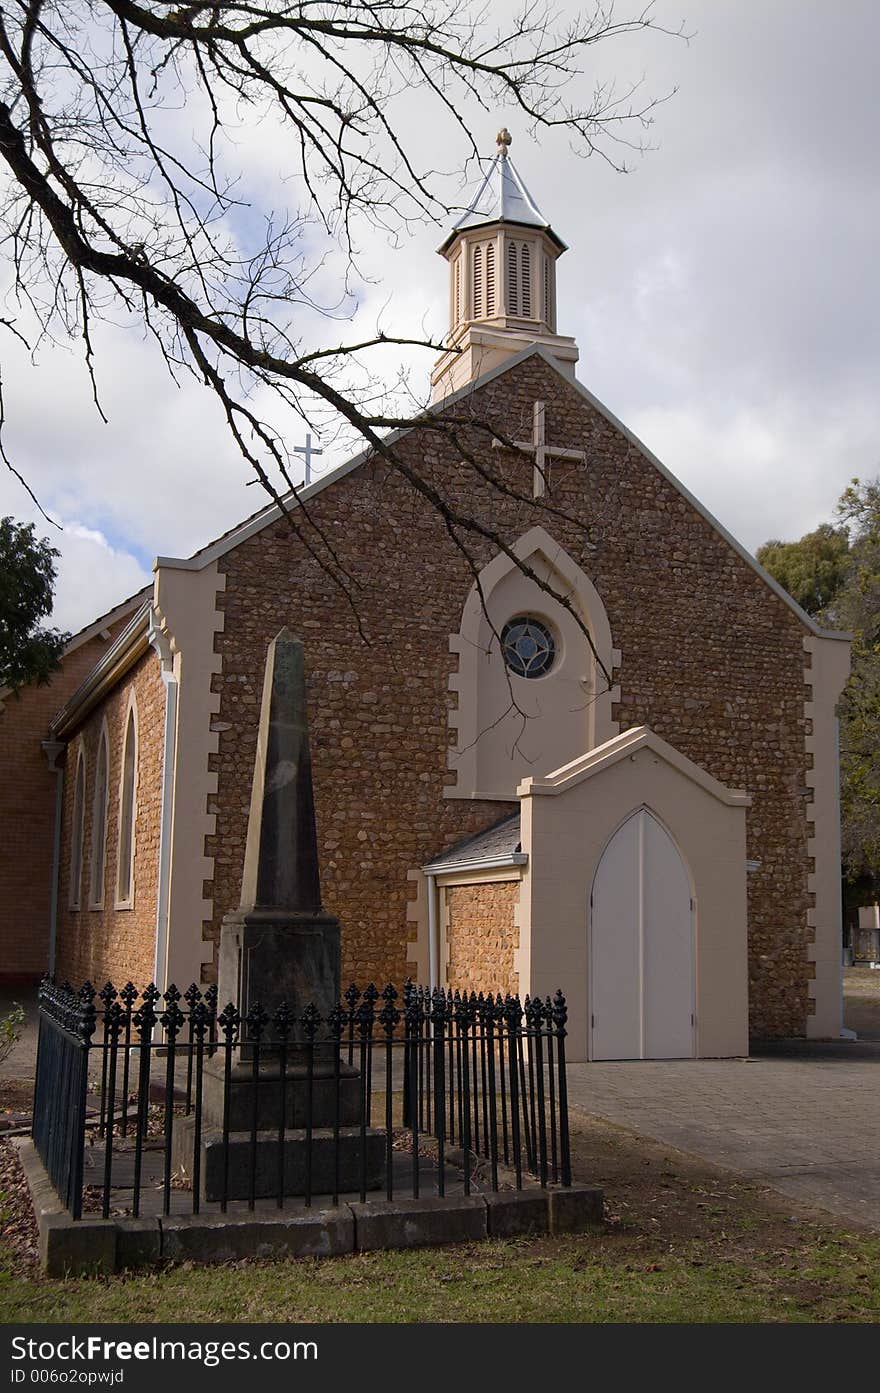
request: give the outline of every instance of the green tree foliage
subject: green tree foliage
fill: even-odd
[[[841,806],[843,862],[849,879],[871,885],[880,877],[880,478],[865,482],[854,479],[837,504],[838,526],[826,523],[795,542],[768,541],[757,552],[758,559],[798,602],[821,623],[853,633],[852,673],[839,705],[841,748]]]
[[[814,615],[825,609],[833,600],[845,579],[849,566],[849,533],[845,526],[836,528],[824,522],[814,531],[794,542],[769,540],[757,551],[757,559],[809,614]]]
[[[852,674],[840,704],[841,740],[841,785],[843,855],[850,877],[876,877],[880,871],[880,478],[863,483],[856,478],[842,496],[836,512],[851,530],[850,563],[846,581],[825,613],[826,619],[853,633]]]
[[[43,627],[40,623],[52,611],[57,552],[45,538],[37,539],[33,524],[19,524],[10,516],[0,519],[0,685],[16,689],[29,682],[45,683],[58,665],[69,635],[56,629]]]
[[[25,1011],[18,1003],[13,1002],[11,1011],[0,1019],[0,1065],[5,1061],[21,1037],[25,1021]]]

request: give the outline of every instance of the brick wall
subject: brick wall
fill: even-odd
[[[165,697],[157,656],[152,650],[145,654],[71,737],[67,748],[59,897],[57,977],[79,983],[89,978],[98,989],[110,978],[119,989],[129,978],[140,988],[153,978],[154,966]],[[136,702],[138,738],[133,906],[129,909],[115,908],[118,867],[120,777],[125,729],[132,691]],[[98,748],[104,718],[108,722],[109,782],[104,900],[102,909],[89,908],[93,807]],[[70,909],[71,846],[77,757],[81,744],[86,752],[87,767],[80,909]]]
[[[214,916],[203,932],[217,943],[222,915],[238,903],[266,644],[287,623],[306,643],[319,840],[326,906],[342,918],[345,977],[400,980],[407,972],[406,872],[501,817],[506,805],[445,799],[442,791],[454,779],[447,767],[451,633],[456,633],[472,576],[436,512],[380,461],[331,484],[310,502],[311,543],[332,567],[330,547],[346,573],[340,588],[281,519],[220,558],[226,574],[225,631],[215,638],[224,669],[213,681],[220,698],[218,755],[210,757],[218,775],[216,836],[206,839],[206,855],[215,857]],[[472,395],[456,408],[464,419],[477,413],[517,439],[529,435],[534,400],[546,401],[548,438],[555,444],[586,449],[588,466],[554,465],[551,503],[558,513],[505,497],[477,480],[458,449],[438,433],[410,433],[398,448],[466,516],[488,518],[510,543],[539,521],[589,574],[602,596],[621,657],[619,706],[613,712],[622,729],[645,722],[724,783],[751,792],[748,854],[761,865],[748,879],[752,1029],[761,1034],[803,1034],[807,1012],[807,844],[803,626],[791,611],[635,447],[542,361],[531,357]],[[487,437],[464,424],[461,437],[488,468],[530,495],[531,462],[488,446]],[[480,565],[492,558],[493,545],[475,538],[470,545]]]
[[[0,847],[0,982],[13,983],[36,981],[48,967],[51,879],[54,839],[57,775],[51,772],[40,743],[47,738],[49,722],[86,677],[128,621],[128,615],[109,629],[110,639],[94,636],[64,657],[61,668],[45,686],[29,686],[0,700],[0,826],[3,830]]]
[[[448,919],[447,924],[448,961],[447,982],[455,989],[480,992],[487,991],[516,994],[519,989],[518,975],[514,970],[514,953],[519,946],[519,929],[515,922],[515,911],[519,901],[520,882],[501,882],[450,886],[440,892],[445,898]]]

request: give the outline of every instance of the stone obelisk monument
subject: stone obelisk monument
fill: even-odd
[[[310,1001],[324,1018],[340,999],[340,933],[338,920],[322,909],[307,715],[303,644],[285,628],[268,647],[239,910],[225,917],[220,935],[218,1003],[235,1002],[243,1018],[256,1002],[270,1013],[285,999],[296,1024]]]
[[[222,921],[217,1004],[234,1003],[242,1018],[241,1041],[227,1077],[223,1048],[204,1065],[204,1129],[200,1140],[202,1197],[210,1200],[248,1197],[255,1156],[257,1196],[278,1196],[279,1128],[284,1121],[284,1194],[303,1193],[308,1147],[313,1191],[331,1190],[337,1175],[343,1190],[359,1184],[362,1146],[366,1152],[367,1182],[371,1189],[381,1184],[384,1172],[383,1134],[369,1127],[361,1133],[362,1086],[359,1072],[341,1061],[322,1024],[313,1051],[303,1046],[302,1014],[313,1003],[324,1022],[340,1000],[340,932],[338,920],[322,908],[308,732],[303,645],[285,628],[268,646],[240,906]],[[191,1175],[195,1137],[192,1118],[185,1118],[175,1128],[174,1150],[179,1164]],[[259,1006],[270,1016],[257,1059],[247,1026],[248,1012]],[[289,1009],[290,1030],[286,1047],[277,1048],[271,1017],[283,1001]],[[257,1129],[256,1152],[251,1145],[254,1125]]]

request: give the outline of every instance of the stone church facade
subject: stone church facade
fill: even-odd
[[[539,213],[503,147],[471,209],[443,245],[451,272],[451,346],[434,371],[435,421],[399,432],[394,449],[463,517],[486,520],[495,538],[470,536],[465,557],[437,510],[382,458],[364,454],[305,489],[298,534],[273,506],[189,559],[159,557],[152,592],[51,723],[48,737],[63,750],[64,782],[57,878],[56,972],[73,979],[214,980],[222,915],[238,907],[266,645],[286,625],[305,642],[323,903],[341,919],[344,979],[401,982],[408,974],[434,984],[547,993],[562,985],[572,1005],[572,1057],[745,1053],[749,1036],[839,1035],[841,942],[835,704],[849,669],[845,636],[821,631],[655,459],[574,377],[574,342],[556,334],[555,259],[565,247]]]

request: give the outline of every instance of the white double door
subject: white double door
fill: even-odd
[[[695,972],[694,917],[690,880],[680,853],[665,828],[648,810],[642,808],[622,824],[605,848],[594,878],[590,909],[590,975],[591,1059],[597,1060],[693,1057],[695,1053]]]

